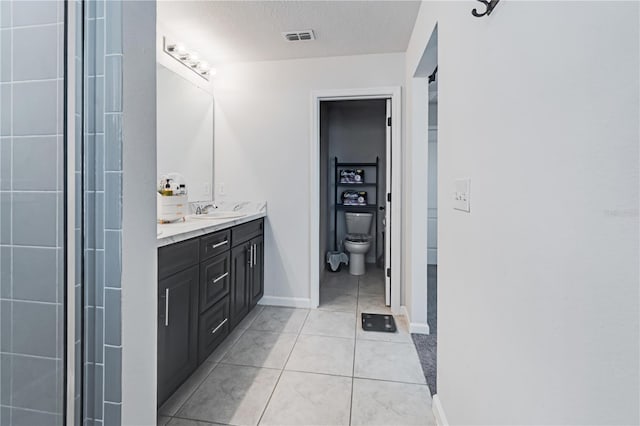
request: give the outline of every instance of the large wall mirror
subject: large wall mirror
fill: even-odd
[[[157,69],[157,166],[158,180],[163,175],[176,172],[185,176],[190,202],[211,200],[213,187],[214,125],[214,103],[212,94],[197,86],[180,75],[158,64]]]

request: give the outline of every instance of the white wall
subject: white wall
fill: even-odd
[[[450,424],[638,424],[639,418],[639,233],[638,204],[639,160],[639,6],[637,2],[500,2],[491,17],[475,18],[469,13],[473,7],[483,7],[477,2],[423,2],[407,54],[409,109],[407,159],[415,155],[426,141],[426,132],[414,132],[424,115],[419,103],[414,103],[423,82],[413,79],[434,26],[438,26],[439,191],[438,396]],[[471,214],[452,210],[453,180],[471,177]],[[426,185],[412,162],[405,164],[414,196]]]
[[[212,199],[213,175],[213,151],[214,107],[212,94],[197,86],[179,74],[158,63],[157,73],[157,178],[169,173],[177,172],[185,176],[190,201],[207,200]]]
[[[122,6],[123,26],[123,197],[122,248],[122,338],[123,342],[122,363],[122,425],[156,425],[157,347],[157,289],[156,204],[155,186],[156,172],[156,58],[154,46],[156,18],[154,2],[138,1],[123,1]]]
[[[309,302],[310,295],[309,234],[310,230],[309,207],[310,198],[309,189],[310,183],[309,166],[311,127],[311,94],[313,90],[363,88],[389,86],[402,86],[404,82],[404,54],[383,54],[235,64],[219,67],[215,82],[215,179],[218,191],[221,184],[225,186],[226,198],[268,200],[268,212],[265,240],[265,296],[283,298],[304,304]],[[216,198],[224,197],[217,191]]]

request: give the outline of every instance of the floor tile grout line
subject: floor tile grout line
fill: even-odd
[[[179,419],[197,422],[200,422],[206,424],[217,425],[226,426],[230,426],[230,424],[228,423],[224,423],[214,422],[207,420],[203,420],[184,416],[180,416],[176,415],[175,416],[171,416],[169,422],[167,422],[167,426],[171,426],[171,422],[174,418]]]
[[[289,372],[300,373],[316,375],[321,376],[327,376],[341,378],[353,378],[353,375],[345,375],[333,373],[320,372],[314,371],[309,371],[294,369],[284,369],[283,371]]]
[[[279,375],[266,403],[258,420],[257,425],[261,425],[260,424],[267,410],[284,372],[287,364],[296,345],[301,332],[308,318],[310,313],[310,309],[307,309],[304,321],[299,329],[294,343],[281,370]]]
[[[352,366],[351,389],[350,411],[349,416],[349,425],[352,425],[353,409],[354,395],[355,373],[356,375],[355,368],[356,358],[357,338],[358,325],[359,325],[357,308],[359,304],[360,286],[360,277],[358,277],[358,281],[356,297],[356,321],[354,333],[354,345]]]
[[[383,379],[370,377],[358,376],[354,375],[353,379],[366,380],[381,382],[394,383],[410,385],[423,386],[429,386],[425,383],[410,382],[395,380]]]
[[[305,336],[322,337],[339,339],[348,340],[353,340],[351,339],[353,338],[349,337],[340,336],[323,334],[311,333],[300,333],[301,336]]]
[[[216,364],[222,364],[227,366],[244,367],[262,369],[280,371],[282,371],[284,368],[273,367],[259,366],[247,364],[243,364],[230,362],[226,361],[221,361]]]

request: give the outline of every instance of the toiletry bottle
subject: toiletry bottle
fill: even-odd
[[[171,186],[169,182],[167,182],[164,189],[162,193],[163,196],[172,196],[173,194],[173,190],[172,192]]]

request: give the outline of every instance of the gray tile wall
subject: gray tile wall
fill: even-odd
[[[84,165],[85,239],[84,261],[85,315],[85,424],[119,425],[121,409],[121,276],[122,148],[122,46],[121,42],[122,16],[120,0],[100,1],[85,1],[85,72],[85,107],[86,123],[84,143],[85,159]]]
[[[31,1],[0,0],[0,425],[62,424],[64,387],[63,248],[63,119],[64,9],[62,0]],[[78,30],[84,23],[87,35],[85,45],[79,37],[76,41],[77,51],[85,53],[76,57],[76,101],[76,218],[81,218],[76,229],[76,318],[85,318],[83,345],[79,320],[76,324],[76,360],[84,350],[84,365],[78,364],[75,377],[80,380],[80,368],[84,369],[84,387],[76,380],[76,423],[119,425],[121,408],[121,267],[122,139],[122,21],[120,0],[103,1],[78,1],[69,6],[76,8]],[[84,419],[80,419],[80,400],[84,400]]]
[[[64,13],[62,1],[25,1],[3,0],[0,4],[0,425],[62,424],[64,386],[63,291],[63,158],[63,33]]]

